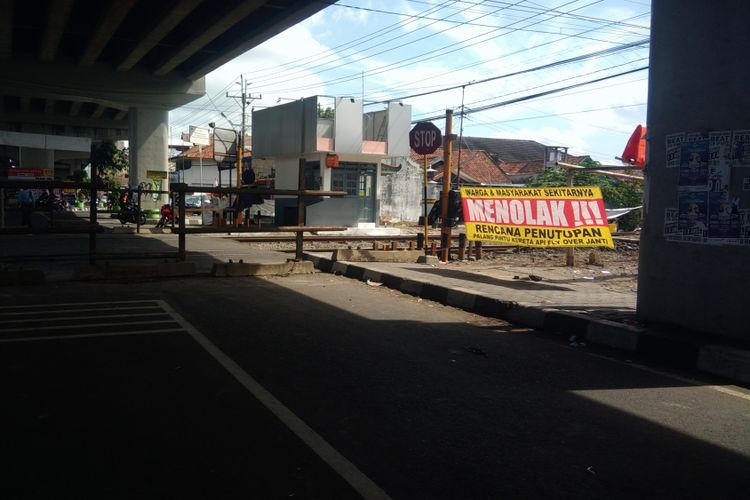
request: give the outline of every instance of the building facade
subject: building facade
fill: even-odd
[[[392,102],[384,110],[364,113],[362,102],[352,98],[330,98],[315,96],[253,112],[253,140],[252,147],[254,160],[272,161],[276,189],[298,189],[300,159],[304,159],[305,189],[345,191],[346,197],[307,198],[306,225],[342,225],[350,227],[374,227],[379,221],[379,202],[378,191],[381,178],[381,164],[385,158],[408,156],[411,106]],[[275,197],[276,224],[287,225],[296,223],[296,197]]]

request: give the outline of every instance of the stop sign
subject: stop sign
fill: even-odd
[[[435,125],[430,122],[421,122],[416,124],[409,134],[410,146],[417,154],[428,154],[433,153],[436,149],[442,145],[442,136],[440,131]]]

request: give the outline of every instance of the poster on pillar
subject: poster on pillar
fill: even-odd
[[[461,187],[463,217],[465,223],[467,239],[492,243],[500,243],[534,247],[614,247],[601,194],[600,188],[587,186],[549,188]]]

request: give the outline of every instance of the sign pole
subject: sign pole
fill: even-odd
[[[428,217],[427,210],[428,182],[428,163],[427,156],[425,153],[423,156],[423,174],[424,178],[423,185],[423,213],[424,235],[424,247],[426,251],[428,243]]]
[[[423,213],[424,235],[424,247],[426,250],[428,243],[428,234],[429,228],[427,207],[428,185],[428,166],[427,155],[434,152],[440,147],[442,139],[440,130],[433,124],[429,122],[421,122],[416,124],[409,134],[409,141],[411,149],[417,154],[423,155]]]
[[[575,267],[575,258],[574,247],[568,247],[566,250],[566,267]],[[573,187],[573,170],[569,168],[566,171],[566,183],[568,187]]]

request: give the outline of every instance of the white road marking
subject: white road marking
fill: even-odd
[[[93,319],[127,318],[134,317],[139,317],[139,318],[151,316],[163,316],[168,313],[161,311],[163,312],[145,313],[138,313],[137,315],[129,314],[96,315],[84,316],[48,317],[39,317],[31,319],[25,319],[21,320],[17,319],[10,320],[6,320],[6,324],[9,322],[21,324],[24,323],[48,321],[80,320]],[[81,324],[77,326],[88,326],[85,324]],[[4,331],[1,328],[0,331]]]
[[[192,338],[200,345],[260,402],[331,467],[361,495],[366,499],[390,499],[389,495],[303,421],[261,385],[235,362],[166,303],[162,301],[157,301]]]
[[[76,308],[74,312],[112,311],[139,310],[149,310],[153,309],[158,310],[160,306],[154,305],[148,306],[137,306],[119,307],[97,308]],[[18,316],[27,315],[32,312],[27,310],[26,311],[14,312],[0,312],[0,317],[11,316]],[[37,311],[37,313],[44,314],[42,313],[53,314],[63,312],[71,312],[68,310],[59,310],[46,308],[46,310]]]
[[[100,302],[83,302],[44,304],[16,305],[0,306],[0,310],[13,309],[42,309],[51,307],[80,306],[89,306],[102,305],[106,304],[112,307],[117,307],[116,304],[123,304],[128,305],[140,303],[148,303],[153,304],[157,302],[153,300],[132,300],[128,301]],[[148,305],[143,307],[149,307]]]
[[[578,350],[587,355],[607,360],[622,365],[630,367],[676,380],[695,386],[712,390],[726,394],[731,396],[750,401],[750,394],[734,388],[710,384],[699,380],[675,374],[660,370],[636,363],[626,362],[616,358],[609,357],[605,355]],[[561,348],[570,349],[568,346],[560,345]]]
[[[4,328],[0,329],[0,333],[29,331],[50,330],[70,329],[76,326],[81,328],[102,327],[106,327],[126,325],[153,324],[164,323],[174,323],[174,320],[170,319],[170,320],[137,321],[127,322],[118,322],[102,323],[73,325],[60,325],[39,327],[17,328]]]
[[[156,334],[160,333],[185,332],[184,328],[169,328],[171,329],[147,330],[123,332],[107,332],[88,334],[78,334],[51,336],[23,337],[0,339],[0,343],[7,343],[30,342],[36,341],[59,340],[106,337],[127,336],[146,334]]]

